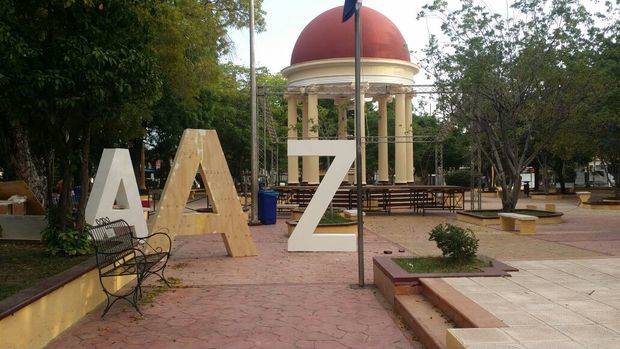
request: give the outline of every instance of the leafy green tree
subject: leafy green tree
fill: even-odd
[[[205,128],[223,126],[218,131],[220,137],[225,137],[229,132],[239,137],[245,137],[244,130],[238,125],[234,128],[228,128],[232,121],[243,123],[246,128],[249,123],[249,89],[246,89],[246,70],[229,64],[220,64],[220,58],[230,52],[231,44],[227,36],[228,27],[243,28],[249,24],[249,0],[226,0],[208,1],[186,0],[174,2],[158,2],[156,12],[143,12],[143,18],[154,32],[150,45],[157,58],[157,66],[164,76],[163,82],[162,97],[154,106],[152,120],[144,125],[147,130],[145,140],[148,150],[147,155],[150,160],[163,160],[164,169],[161,173],[163,180],[167,176],[169,161],[173,158],[183,130],[187,128]],[[235,144],[239,147],[225,153],[230,158],[240,159],[235,162],[236,166],[245,165],[250,153],[248,149],[249,138],[239,138],[231,137],[233,143],[221,142],[227,146]],[[258,31],[264,30],[265,25],[262,1],[256,1],[256,22]],[[218,115],[214,113],[228,113],[219,117],[229,120],[227,126],[214,122]],[[240,173],[241,169],[232,171],[236,174]]]
[[[458,169],[463,166],[469,164],[469,143],[467,137],[462,130],[457,127],[452,126],[445,122],[441,122],[435,116],[426,114],[415,115],[413,119],[414,134],[421,135],[428,135],[439,141],[443,149],[444,165],[444,172],[454,169]],[[421,177],[426,183],[430,174],[435,173],[435,142],[429,143],[416,143],[414,146],[414,160],[416,171],[416,175]]]
[[[446,115],[480,139],[483,155],[494,167],[497,181],[502,187],[502,209],[515,209],[521,184],[520,172],[530,164],[539,152],[550,144],[552,137],[567,119],[583,111],[583,102],[591,92],[588,77],[590,72],[587,31],[595,31],[592,15],[576,0],[528,0],[514,2],[511,7],[512,17],[506,19],[474,1],[465,1],[459,9],[449,10],[446,1],[437,0],[426,6],[420,17],[436,15],[443,19],[442,30],[447,39],[446,44],[441,46],[433,36],[426,50],[428,58],[424,63],[433,74],[439,87],[452,93],[440,96],[438,108]]]
[[[16,156],[12,163],[17,163],[24,158],[34,165],[24,169],[14,166],[19,177],[30,178],[41,162],[51,164],[54,158],[59,159],[64,183],[60,198],[61,229],[67,224],[65,217],[71,204],[70,191],[75,169],[81,167],[80,183],[84,189],[79,205],[79,223],[83,222],[83,214],[88,191],[90,145],[92,136],[100,134],[96,130],[105,128],[125,130],[117,133],[116,138],[132,133],[141,133],[140,129],[128,128],[149,117],[148,108],[157,96],[160,82],[155,70],[153,54],[146,45],[147,41],[146,28],[139,22],[138,11],[143,4],[137,1],[118,2],[114,1],[91,2],[87,1],[34,1],[30,2],[4,2],[2,11],[4,27],[2,45],[2,61],[8,61],[9,65],[2,69],[2,107],[0,114],[7,129],[6,148],[8,157]],[[36,153],[12,155],[12,149],[17,151],[35,146]],[[34,189],[39,197],[43,196],[42,187],[35,184]],[[27,52],[25,57],[15,58],[20,51]],[[26,136],[20,140],[21,129]],[[15,39],[22,44],[13,46]],[[47,173],[48,178],[53,178],[53,173]]]
[[[594,58],[594,72],[590,78],[595,81],[595,93],[589,102],[585,120],[579,130],[585,132],[586,136],[593,146],[596,156],[607,165],[615,180],[615,197],[620,197],[620,67],[620,47],[618,43],[619,29],[618,20],[608,30],[612,33],[607,36],[598,35],[600,46],[599,52]]]
[[[98,159],[102,148],[112,146],[125,147],[129,144],[140,144],[145,134],[173,150],[184,128],[205,125],[198,107],[211,100],[208,96],[215,90],[220,102],[230,105],[226,97],[238,102],[244,97],[234,84],[225,85],[231,76],[220,67],[219,58],[231,48],[226,33],[228,27],[240,28],[248,24],[249,0],[184,0],[172,2],[153,1],[71,0],[28,1],[5,1],[0,3],[0,154],[9,175],[25,180],[40,200],[50,205],[56,178],[61,177],[58,215],[61,228],[70,223],[67,219],[71,206],[71,189],[76,182],[82,185],[82,193],[78,211],[78,225],[83,222],[83,213],[88,193],[88,183],[96,164],[89,160],[92,153]],[[258,0],[257,5],[257,22],[259,30],[264,28],[264,13]]]

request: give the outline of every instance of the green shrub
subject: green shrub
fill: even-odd
[[[445,181],[447,185],[461,186],[466,187],[471,187],[471,182],[472,176],[470,170],[455,170],[457,171],[452,171],[445,174]]]
[[[433,229],[429,235],[429,241],[435,241],[438,247],[442,252],[443,256],[449,258],[459,261],[469,261],[475,257],[478,249],[478,243],[479,241],[475,236],[472,230],[463,228],[449,224],[440,224]]]
[[[46,247],[46,252],[52,255],[65,254],[63,255],[74,256],[85,255],[93,253],[93,249],[86,229],[80,230],[70,228],[63,230],[50,226],[42,232],[42,240]]]
[[[345,218],[339,214],[339,211],[334,211],[334,213],[330,212],[329,208],[322,217],[319,224],[334,224],[349,223],[350,221],[351,220]]]

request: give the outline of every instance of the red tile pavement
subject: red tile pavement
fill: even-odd
[[[585,241],[563,242],[559,242],[563,244],[572,246],[586,250],[599,252],[611,256],[620,256],[620,240],[612,240],[604,241],[596,240],[594,241]]]
[[[532,236],[532,238],[558,243],[579,248],[584,250],[593,251],[612,256],[620,256],[620,250],[620,215],[614,216],[580,215],[574,214],[564,218],[564,223],[557,225],[542,225],[538,226],[540,233]]]
[[[620,214],[614,215],[609,213],[599,214],[594,214],[600,212],[587,212],[590,214],[585,214],[578,212],[572,212],[570,211],[565,213],[562,218],[564,223],[560,225],[555,224],[543,225],[538,225],[536,230],[540,233],[557,233],[589,232],[612,233],[620,233]]]
[[[103,321],[99,319],[101,308],[90,314],[51,343],[48,348],[233,348],[422,348],[394,316],[375,288],[357,290],[350,287],[357,279],[357,255],[353,253],[286,253],[286,226],[281,223],[274,226],[251,227],[260,256],[234,259],[225,256],[225,248],[219,236],[177,237],[168,275],[181,279],[181,286],[170,291],[157,295],[153,303],[143,305],[144,318],[138,317],[128,305],[115,306]],[[372,257],[388,249],[398,254],[399,246],[382,239],[373,234],[368,234],[365,246],[367,282],[372,280]]]

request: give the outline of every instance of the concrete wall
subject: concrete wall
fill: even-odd
[[[41,240],[41,231],[45,229],[47,225],[47,222],[44,215],[0,215],[0,227],[3,229],[0,235],[0,239],[23,240]]]

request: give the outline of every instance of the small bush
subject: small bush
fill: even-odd
[[[93,249],[86,230],[78,230],[70,228],[65,230],[63,230],[50,226],[42,232],[42,240],[46,247],[46,252],[52,255],[65,254],[63,255],[74,256],[85,255],[93,253]]]
[[[477,253],[479,240],[475,236],[472,230],[459,227],[449,224],[440,224],[433,229],[429,235],[429,241],[435,241],[438,247],[442,252],[443,256],[449,258],[459,261],[468,261],[474,258]]]
[[[334,211],[334,213],[333,213],[328,209],[322,217],[319,224],[334,224],[349,223],[350,221],[351,220],[345,218],[338,213],[340,212]]]

